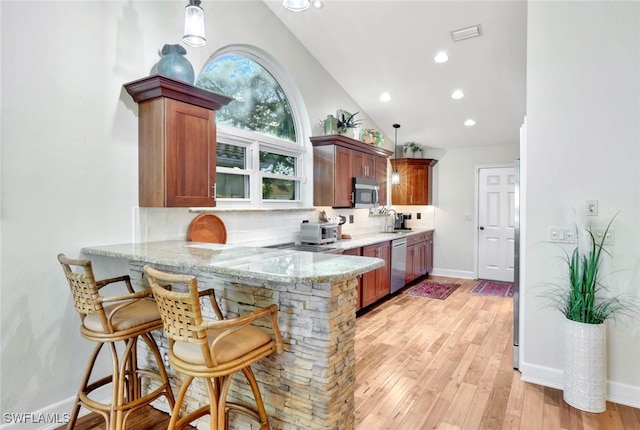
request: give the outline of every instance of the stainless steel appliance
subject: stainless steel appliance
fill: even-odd
[[[391,294],[399,290],[405,286],[406,260],[407,239],[405,237],[396,239],[391,242]]]
[[[331,243],[335,242],[338,238],[338,232],[339,228],[338,224],[332,223],[316,223],[302,222],[300,229],[300,242],[304,244],[313,244],[317,245]]]
[[[520,340],[519,335],[519,300],[520,256],[520,172],[520,159],[516,159],[514,164],[515,184],[514,203],[515,207],[514,214],[514,285],[513,308],[514,323],[513,342],[513,365],[514,369],[519,369],[519,344]]]
[[[379,185],[378,181],[364,178],[353,178],[352,207],[357,208],[369,208],[378,206],[379,192]]]

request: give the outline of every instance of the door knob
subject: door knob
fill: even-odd
[[[479,228],[480,230],[484,230],[484,226],[480,226]]]

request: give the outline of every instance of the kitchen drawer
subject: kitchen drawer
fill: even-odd
[[[421,234],[414,234],[407,236],[407,246],[411,246],[424,241],[423,233],[419,233]]]

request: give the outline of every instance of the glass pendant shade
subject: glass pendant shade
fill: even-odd
[[[300,12],[305,10],[309,8],[311,3],[310,0],[283,0],[282,3],[283,7],[287,9],[288,10],[295,12]]]
[[[394,168],[391,175],[391,184],[394,185],[399,185],[400,183],[400,174],[396,166]],[[400,124],[393,124],[393,127],[395,130],[394,155],[394,160],[396,159],[397,143],[397,132],[399,127],[400,129]]]
[[[200,6],[201,0],[190,0],[185,9],[185,21],[183,42],[189,46],[198,47],[204,46],[206,42],[204,20],[204,11]]]
[[[399,185],[400,183],[400,175],[397,169],[394,169],[391,176],[391,184],[394,185]]]

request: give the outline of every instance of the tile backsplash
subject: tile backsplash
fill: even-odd
[[[320,211],[324,210],[328,217],[345,216],[347,220],[342,229],[342,233],[356,236],[380,232],[384,229],[385,216],[370,216],[368,209],[335,209],[328,207],[317,207],[315,208],[275,210],[271,209],[251,210],[168,208],[136,208],[135,242],[167,240],[186,240],[189,224],[200,213],[211,212],[221,218],[227,230],[227,243],[251,246],[264,246],[299,241],[300,223],[304,220],[315,222],[319,221]],[[408,221],[408,226],[415,229],[434,228],[434,208],[430,206],[400,206],[392,208],[399,212],[412,214],[412,219]],[[349,223],[349,215],[353,215],[353,223]],[[420,221],[416,215],[419,211],[421,215]]]

